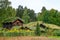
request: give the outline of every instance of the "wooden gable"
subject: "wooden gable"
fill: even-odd
[[[23,26],[23,21],[22,21],[19,19],[16,20],[12,23],[14,27],[15,26]]]

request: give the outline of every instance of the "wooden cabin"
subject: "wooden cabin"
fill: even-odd
[[[23,26],[23,21],[19,19],[17,19],[11,23],[13,24],[11,25],[16,26]]]
[[[21,18],[17,17],[13,18],[10,18],[6,19],[3,23],[3,28],[11,29],[13,26],[23,26],[23,20]]]
[[[3,23],[3,28],[10,29],[11,29],[13,25],[12,24],[11,22],[6,22],[8,23]]]

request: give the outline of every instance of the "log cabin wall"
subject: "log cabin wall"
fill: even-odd
[[[23,22],[22,24],[21,20],[17,20],[13,22],[13,26],[23,26]]]
[[[8,23],[3,23],[3,28],[10,29],[11,29],[13,25],[12,24],[11,22],[6,22]]]

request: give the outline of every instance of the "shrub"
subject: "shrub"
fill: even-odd
[[[37,23],[35,33],[36,36],[40,36],[41,33],[39,23]]]
[[[3,29],[5,30],[0,30],[0,36],[9,36],[7,37],[14,36],[32,36],[33,35],[34,37],[34,31],[26,30],[16,30],[18,29],[7,30]]]
[[[56,30],[53,32],[54,36],[60,36],[60,30]]]

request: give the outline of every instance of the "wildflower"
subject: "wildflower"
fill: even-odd
[[[30,30],[27,30],[27,32],[30,32]]]

